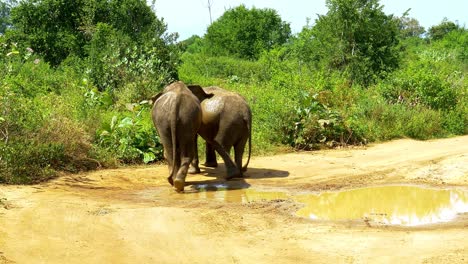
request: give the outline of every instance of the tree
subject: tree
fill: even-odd
[[[7,28],[11,27],[10,15],[11,9],[12,7],[16,5],[16,0],[6,0],[1,2],[0,3],[0,34],[4,34]]]
[[[67,57],[72,54],[82,58],[86,56],[86,46],[92,38],[98,23],[105,23],[127,36],[140,45],[152,39],[160,40],[162,46],[165,46],[163,35],[166,30],[166,26],[154,13],[144,0],[111,0],[107,1],[93,0],[25,0],[12,10],[12,19],[16,32],[16,37],[26,39],[34,50],[44,56],[45,60],[55,66],[59,64]]]
[[[196,35],[192,35],[192,36],[178,43],[179,47],[182,52],[195,53],[200,53],[202,52],[203,44],[203,40],[200,36]]]
[[[209,51],[215,55],[229,55],[247,59],[258,59],[262,51],[267,51],[278,45],[282,45],[289,39],[291,32],[289,23],[284,22],[275,10],[271,9],[259,9],[255,8],[249,9],[242,5],[235,8],[227,10],[222,16],[208,27],[205,37]]]
[[[125,100],[138,100],[151,96],[147,94],[155,93],[160,87],[177,78],[177,65],[179,61],[179,49],[175,42],[177,35],[165,33],[167,28],[163,21],[157,18],[153,11],[144,0],[25,0],[12,10],[13,30],[8,31],[11,38],[25,47],[30,47],[52,66],[58,66],[68,58],[72,60],[79,58],[88,75],[93,82],[101,91],[118,92],[125,90]],[[117,101],[124,97],[122,94],[121,98],[114,97]]]
[[[352,80],[367,86],[380,76],[398,66],[399,54],[397,50],[398,38],[398,25],[392,15],[387,15],[383,12],[378,0],[326,0],[328,11],[326,15],[320,15],[313,26],[306,26],[299,35],[299,49],[304,51],[305,60],[319,62],[329,69],[337,69],[347,73]]]
[[[433,40],[437,40],[441,39],[446,35],[452,31],[459,29],[460,27],[446,18],[444,18],[442,22],[438,25],[434,26],[429,29],[428,34],[429,39]]]
[[[425,33],[425,29],[419,23],[419,21],[414,18],[411,18],[407,16],[407,12],[405,12],[405,13],[402,17],[398,18],[400,34],[403,39],[414,37],[419,37],[423,34]]]

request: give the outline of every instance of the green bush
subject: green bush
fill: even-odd
[[[120,162],[127,163],[138,163],[142,161],[146,163],[163,158],[163,149],[155,130],[151,120],[149,106],[147,100],[137,104],[127,104],[128,111],[122,113],[110,112],[110,120],[105,117],[101,128],[97,130],[97,139],[99,147],[115,156]]]
[[[440,111],[425,108],[424,106],[409,106],[402,104],[390,104],[382,100],[376,100],[374,101],[368,101],[362,105],[361,111],[358,115],[361,122],[366,124],[368,128],[366,135],[370,141],[384,141],[397,138],[408,137],[418,139],[428,139],[437,137],[446,136],[447,134],[443,127],[442,115]]]
[[[439,76],[429,73],[418,72],[420,73],[412,73],[413,78],[403,77],[398,77],[391,79],[389,83],[382,86],[382,95],[386,98],[388,102],[395,103],[403,103],[407,105],[417,105],[421,104],[434,109],[449,110],[455,106],[457,102],[457,97],[453,88],[446,82],[442,80]]]
[[[238,59],[227,57],[214,57],[200,53],[194,54],[188,53],[184,53],[181,58],[183,62],[179,69],[179,75],[181,79],[188,83],[196,83],[201,77],[208,78],[215,78],[227,80],[234,82],[249,83],[258,79],[258,73],[261,72],[261,66],[259,63],[251,61]]]
[[[207,28],[207,32],[204,38],[207,50],[211,54],[217,56],[229,56],[252,60],[257,59],[263,51],[267,51],[275,47],[286,43],[291,34],[290,24],[283,21],[276,10],[267,8],[263,9],[259,9],[255,8],[247,9],[243,4],[234,8],[230,8]]]
[[[3,76],[0,83],[0,139],[2,151],[0,157],[0,181],[10,183],[32,183],[53,177],[57,171],[75,171],[86,169],[96,168],[100,163],[93,158],[91,139],[88,128],[79,122],[85,100],[83,94],[85,89],[77,74],[67,75],[71,72],[52,68],[46,63],[39,59],[29,49],[21,50],[13,45],[5,49],[1,57],[7,70],[2,72]]]
[[[292,146],[298,149],[303,149],[307,150],[316,149],[325,144],[331,147],[350,144],[360,144],[365,142],[362,130],[353,131],[353,127],[359,127],[353,119],[346,121],[338,111],[331,109],[323,103],[319,101],[319,94],[314,94],[304,93],[295,111],[283,125],[284,137],[283,142]]]
[[[468,134],[468,117],[467,113],[468,113],[467,100],[465,99],[463,103],[458,104],[456,108],[446,112],[444,112],[443,117],[443,126],[450,134],[457,135],[461,135]]]
[[[167,65],[168,63],[161,60],[160,55],[160,51],[150,43],[146,46],[138,45],[128,37],[106,24],[99,23],[92,40],[90,41],[87,62],[89,69],[89,74],[94,84],[98,87],[100,91],[105,91],[114,95],[118,101],[125,103],[148,99],[168,83],[174,80],[173,69]]]
[[[64,157],[64,152],[63,145],[52,143],[39,143],[28,140],[22,142],[18,141],[8,144],[0,143],[0,150],[2,154],[0,161],[0,183],[19,184],[27,184],[40,182],[56,176],[56,170],[61,168],[66,164],[66,160]]]

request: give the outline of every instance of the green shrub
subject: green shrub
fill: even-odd
[[[409,106],[402,104],[389,104],[382,100],[369,101],[363,105],[360,117],[362,123],[367,124],[368,129],[367,134],[369,141],[383,141],[397,138],[408,137],[418,139],[428,139],[437,137],[446,136],[447,134],[443,127],[443,117],[440,111],[429,109],[422,106]]]
[[[147,99],[153,95],[169,82],[173,81],[175,76],[172,62],[163,61],[161,58],[160,50],[156,48],[156,44],[150,43],[144,46],[138,45],[127,36],[108,25],[103,23],[99,23],[92,40],[90,41],[87,62],[89,69],[90,78],[100,91],[105,91],[115,95],[119,101],[125,103]]]
[[[214,57],[206,55],[202,53],[194,54],[188,53],[184,53],[182,57],[182,64],[179,69],[179,73],[180,79],[188,83],[196,83],[200,77],[209,78],[215,78],[229,80],[233,82],[249,83],[258,79],[261,71],[261,66],[259,63],[251,61],[238,59],[227,57]]]
[[[148,102],[145,101],[138,104],[127,104],[128,111],[120,113],[116,112],[110,112],[111,115],[110,120],[104,117],[102,127],[97,132],[97,139],[99,147],[114,155],[120,162],[129,163],[138,163],[142,161],[146,163],[163,158],[163,149],[155,130],[151,120],[149,106]]]
[[[443,128],[443,123],[442,116],[440,112],[425,108],[415,108],[414,111],[410,111],[411,115],[407,117],[408,121],[405,127],[405,136],[417,139],[422,139],[422,140],[440,137],[445,135]]]
[[[30,54],[32,51],[15,50],[13,44],[13,51],[4,50],[8,53],[2,57],[7,68],[0,83],[0,139],[2,151],[0,157],[0,181],[10,183],[33,183],[53,177],[57,171],[75,171],[99,167],[99,161],[93,160],[91,140],[88,128],[79,122],[85,100],[82,92],[84,88],[77,74],[69,74],[72,72],[51,68],[41,60]]]
[[[403,103],[409,105],[423,105],[432,109],[449,110],[453,108],[457,103],[457,94],[452,85],[436,74],[422,70],[418,71],[420,72],[411,73],[411,77],[405,73],[401,76],[397,76],[391,79],[388,84],[384,84],[382,87],[382,95],[386,98],[388,102],[395,103]]]
[[[0,149],[2,153],[0,161],[0,182],[12,184],[26,184],[35,183],[49,179],[56,176],[56,169],[60,169],[65,163],[63,145],[52,143],[41,143],[33,142],[28,140],[28,141],[10,143],[7,145],[0,143]]]
[[[358,124],[352,119],[346,122],[342,115],[338,111],[331,109],[323,103],[319,101],[319,94],[314,94],[304,93],[295,111],[284,124],[282,129],[285,135],[283,142],[299,149],[316,149],[325,144],[331,147],[339,145],[354,144],[364,143],[363,133],[361,129],[354,132],[352,128],[359,128]]]
[[[450,134],[457,135],[461,135],[468,134],[468,106],[467,108],[468,103],[466,98],[463,103],[458,104],[456,108],[446,112],[444,112],[443,117],[443,126]]]

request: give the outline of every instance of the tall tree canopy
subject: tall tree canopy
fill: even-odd
[[[242,5],[235,8],[227,10],[222,16],[208,27],[205,37],[209,51],[215,55],[230,55],[248,59],[257,59],[260,55],[262,51],[271,49],[275,46],[284,44],[289,39],[291,32],[289,23],[284,22],[276,11],[272,9],[259,9],[255,8],[249,9]]]
[[[452,31],[459,29],[461,28],[456,24],[454,22],[450,21],[446,18],[444,18],[442,22],[438,25],[433,26],[429,29],[428,33],[428,37],[433,40],[437,40],[441,39],[446,35]]]
[[[405,39],[408,38],[415,37],[419,37],[423,34],[425,33],[425,29],[419,23],[419,21],[414,18],[411,18],[406,15],[403,15],[402,17],[398,19],[400,32],[401,37]]]
[[[383,12],[378,0],[326,0],[328,11],[326,15],[321,15],[315,22],[315,26],[306,26],[299,35],[299,41],[304,57],[309,60],[323,63],[331,69],[339,69],[350,74],[351,79],[365,85],[370,84],[381,74],[398,67],[398,52],[396,48],[398,41],[398,23],[391,15],[387,15]]]
[[[68,58],[77,58],[82,60],[84,68],[95,85],[101,90],[112,91],[116,89],[122,89],[131,83],[137,88],[126,88],[135,92],[134,100],[142,99],[135,95],[145,96],[155,91],[146,87],[158,87],[177,78],[177,65],[179,61],[179,52],[175,42],[177,34],[166,34],[167,25],[159,19],[145,0],[23,0],[11,11],[12,25],[7,37],[25,47],[30,47],[46,61],[53,66],[58,66]]]
[[[129,37],[138,44],[154,39],[160,40],[166,30],[166,26],[154,13],[144,0],[111,0],[107,1],[91,0],[25,0],[12,10],[12,18],[15,29],[22,38],[28,41],[33,49],[43,55],[47,61],[53,65],[57,65],[71,54],[81,57],[86,56],[85,47],[92,38],[98,23],[108,24],[116,30]]]

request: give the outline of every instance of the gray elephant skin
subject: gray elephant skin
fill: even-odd
[[[214,86],[202,88],[200,85],[189,85],[188,88],[197,96],[201,103],[202,115],[202,121],[198,133],[202,138],[206,140],[206,161],[205,166],[210,167],[216,167],[217,165],[214,143],[221,146],[228,154],[232,148],[234,148],[235,166],[230,159],[222,158],[225,162],[227,174],[227,179],[242,176],[242,172],[246,171],[250,160],[251,150],[252,117],[251,110],[245,99],[237,93],[225,90],[221,88]],[[242,167],[242,159],[247,141],[249,142],[248,157],[247,162]],[[198,152],[193,159],[192,166],[196,172],[198,169]]]
[[[178,191],[183,191],[185,184],[186,175],[190,164],[196,153],[196,149],[195,145],[198,129],[200,128],[202,115],[200,102],[187,87],[183,82],[176,82],[169,85],[160,93],[153,97],[152,119],[160,137],[164,150],[164,156],[168,163],[170,172],[168,179],[169,183]]]

